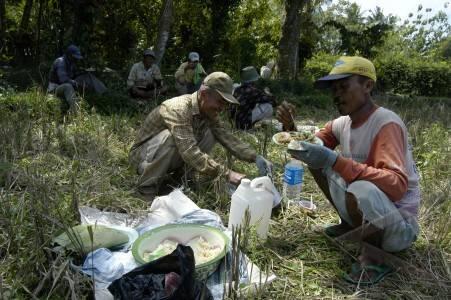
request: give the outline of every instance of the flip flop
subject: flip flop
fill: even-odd
[[[350,225],[346,226],[342,223],[341,224],[329,225],[326,227],[324,231],[326,235],[327,235],[330,237],[335,238],[340,236],[348,232],[353,229]]]
[[[389,266],[384,264],[380,265],[373,265],[373,264],[362,266],[358,263],[353,263],[351,267],[351,274],[344,274],[344,279],[348,282],[356,285],[365,286],[377,284],[379,282],[387,275],[395,271]],[[369,279],[365,281],[360,279],[362,272],[366,272],[370,271],[372,275]],[[353,278],[360,278],[356,279]]]

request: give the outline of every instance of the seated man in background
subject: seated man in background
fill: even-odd
[[[190,52],[188,56],[188,61],[182,63],[177,70],[175,74],[175,86],[177,90],[180,95],[191,94],[199,89],[202,80],[207,74],[202,66],[199,61],[200,57],[197,52]]]
[[[344,278],[352,283],[369,284],[376,283],[393,270],[385,258],[387,252],[397,252],[410,247],[417,237],[419,231],[418,214],[420,195],[417,172],[408,140],[408,133],[405,125],[398,115],[387,109],[378,106],[372,101],[371,92],[376,82],[376,74],[374,66],[369,60],[361,57],[348,57],[344,56],[337,61],[328,76],[318,79],[315,84],[319,88],[330,88],[335,105],[342,116],[330,122],[316,134],[323,142],[325,146],[301,142],[302,150],[288,150],[292,156],[308,164],[315,181],[336,210],[341,220],[340,224],[327,227],[325,233],[330,236],[362,241],[361,254],[351,268],[351,273]],[[339,144],[341,148],[341,153],[333,151]]]
[[[234,96],[239,102],[240,106],[232,106],[230,109],[231,116],[234,121],[236,128],[243,129],[251,129],[255,123],[264,119],[270,119],[273,114],[273,106],[275,106],[275,97],[268,92],[258,89],[255,84],[259,78],[259,76],[254,66],[250,66],[242,69],[241,74],[241,85],[234,89]]]
[[[127,81],[127,86],[131,97],[144,99],[146,100],[154,98],[157,94],[164,93],[166,90],[163,85],[162,76],[159,67],[155,63],[155,53],[150,49],[146,49],[143,53],[143,60],[140,62],[134,64],[131,69]]]
[[[63,113],[69,111],[73,113],[77,111],[78,106],[77,102],[78,98],[76,94],[77,90],[83,90],[86,88],[98,93],[102,93],[106,91],[105,85],[89,72],[84,72],[77,74],[77,62],[83,58],[79,48],[74,45],[70,45],[66,50],[64,55],[56,59],[52,65],[50,72],[48,89],[46,90],[50,93],[55,93],[56,96],[66,100],[62,107]]]
[[[130,151],[130,162],[140,176],[138,182],[138,191],[145,200],[150,201],[158,194],[160,187],[170,173],[181,169],[185,165],[194,170],[213,177],[223,174],[227,176],[230,183],[238,185],[245,175],[231,170],[217,162],[208,154],[217,141],[236,157],[247,162],[255,162],[261,174],[265,175],[271,167],[271,163],[257,154],[249,145],[244,143],[222,126],[217,116],[229,104],[235,105],[239,102],[232,96],[233,82],[228,75],[222,72],[214,72],[205,78],[199,91],[167,100],[150,112],[138,132],[135,142]]]

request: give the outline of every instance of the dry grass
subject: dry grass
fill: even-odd
[[[136,177],[128,165],[127,155],[137,127],[144,117],[144,113],[132,115],[127,114],[101,115],[85,108],[82,113],[65,124],[58,124],[58,102],[48,99],[37,90],[22,94],[0,96],[0,249],[0,298],[11,299],[47,298],[53,299],[89,297],[91,288],[89,282],[71,269],[66,254],[51,250],[50,243],[52,236],[62,229],[77,223],[78,219],[75,208],[82,204],[135,213],[145,208],[146,204],[133,196]],[[450,138],[450,115],[451,101],[446,99],[415,99],[385,96],[380,103],[398,112],[406,121],[414,148],[414,153],[422,178],[423,201],[420,215],[421,235],[412,248],[396,255],[401,269],[377,286],[357,289],[340,278],[349,268],[358,251],[357,246],[328,239],[318,228],[337,221],[337,216],[315,185],[310,174],[306,174],[303,194],[308,197],[312,196],[318,207],[317,215],[307,215],[295,207],[284,208],[272,221],[268,240],[263,244],[251,239],[246,253],[263,268],[272,270],[278,277],[258,299],[339,299],[343,298],[398,299],[421,299],[428,298],[445,299],[451,297],[451,265]],[[227,220],[230,199],[223,181],[216,180],[207,184],[191,184],[188,193],[199,206],[214,210]],[[265,128],[251,133],[236,133],[275,162],[275,183],[281,188],[281,176],[286,157],[284,151],[269,142],[267,136],[272,133]],[[322,125],[334,115],[333,111],[302,107],[300,121]],[[256,177],[257,171],[254,165],[232,160],[228,162],[240,171]],[[228,160],[219,146],[213,154],[220,160]]]

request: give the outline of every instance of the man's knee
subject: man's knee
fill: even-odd
[[[171,171],[181,166],[183,162],[177,148],[173,137],[168,130],[165,130],[145,144],[139,149],[135,149],[132,155],[132,158],[139,158],[139,163],[137,169],[137,173],[141,175],[138,181],[138,186],[142,187],[149,186],[158,186]]]
[[[75,91],[73,87],[70,83],[66,83],[59,85],[55,90],[55,94],[58,96],[64,96],[68,94],[69,93],[74,93]]]
[[[65,94],[66,93],[74,93],[75,91],[75,90],[72,84],[68,83],[64,83],[66,84],[62,84],[62,88]]]
[[[377,186],[372,183],[368,181],[362,181],[356,181],[350,184],[347,189],[347,194],[351,194],[357,201],[359,206],[365,207],[370,206],[367,204],[371,204],[372,199],[377,199],[382,192]]]
[[[186,94],[188,93],[186,85],[182,84],[178,82],[176,82],[175,87],[178,93],[181,94]]]
[[[358,210],[361,214],[363,219],[370,222],[377,227],[381,229],[384,229],[401,220],[403,220],[395,206],[385,193],[372,183],[368,181],[356,181],[348,186],[347,193],[352,194],[356,199]]]

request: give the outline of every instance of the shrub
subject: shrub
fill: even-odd
[[[382,56],[372,59],[377,71],[377,89],[382,91],[419,96],[451,96],[451,62],[445,61],[433,61],[429,59],[418,57],[407,57],[403,55],[397,55],[395,56]],[[306,64],[303,75],[308,79],[313,80],[326,75],[330,70],[336,60],[339,56],[331,55],[324,53],[319,53],[311,59]]]
[[[426,59],[397,56],[385,57],[380,59],[376,59],[375,63],[378,74],[378,86],[383,90],[401,94],[405,94],[427,96],[451,96],[451,68],[451,64],[445,61],[431,61]]]
[[[332,55],[322,52],[320,52],[313,57],[306,63],[303,76],[313,81],[328,74],[335,62],[340,56]]]

